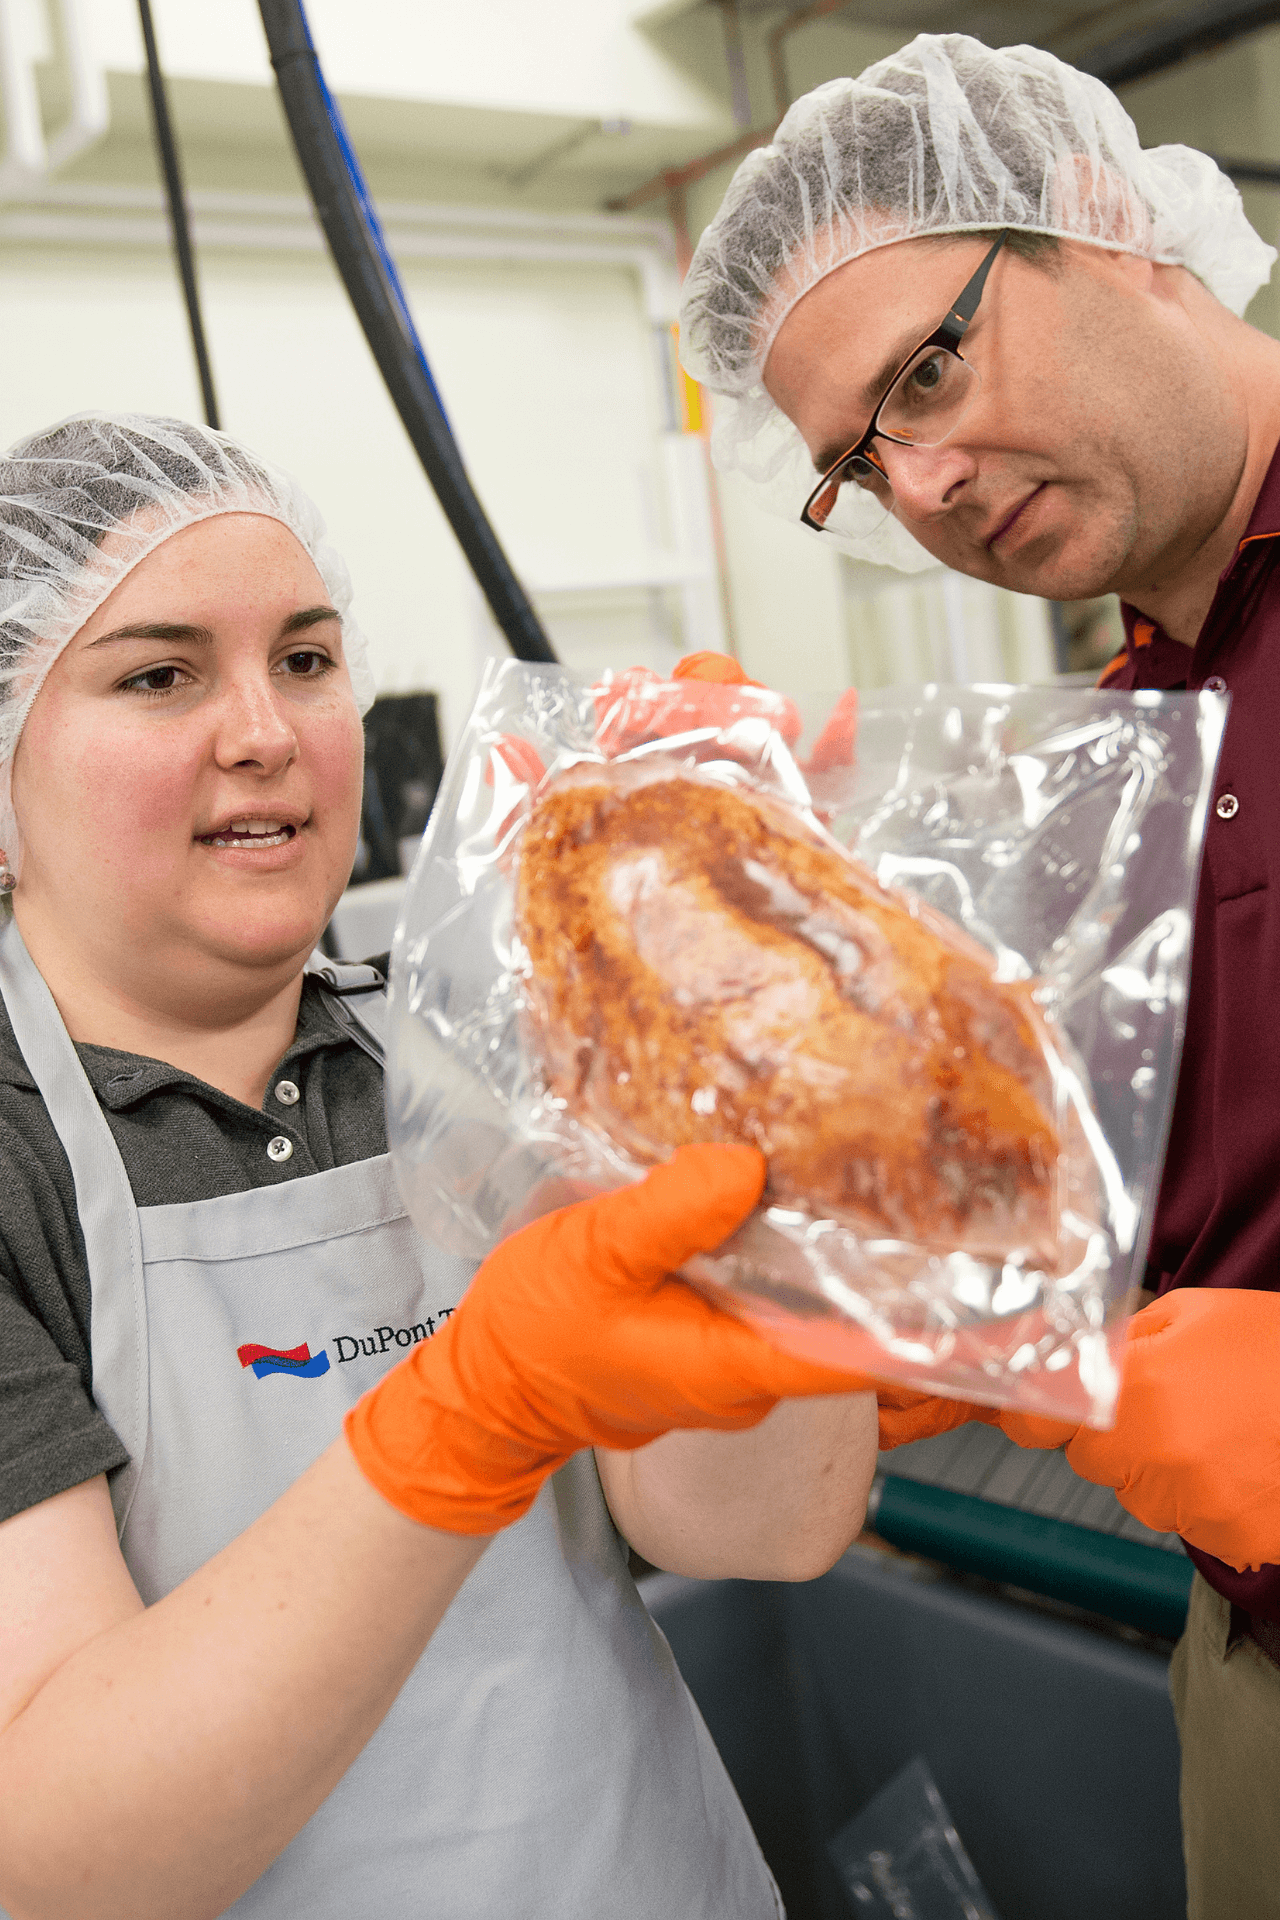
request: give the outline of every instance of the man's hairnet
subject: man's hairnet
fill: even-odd
[[[50,669],[67,644],[126,575],[169,537],[195,522],[230,513],[251,513],[276,519],[292,532],[311,558],[342,621],[344,654],[360,711],[367,711],[376,695],[365,639],[350,613],[352,593],[347,567],[327,539],[324,523],[314,504],[292,478],[221,432],[173,419],[135,415],[83,414],[20,442],[0,458],[0,843],[13,874],[18,872],[21,850],[11,802],[11,767],[23,725]]]
[[[778,411],[760,384],[765,361],[784,319],[809,290],[848,261],[887,244],[927,235],[1008,228],[1078,240],[1188,268],[1230,310],[1241,315],[1277,257],[1247,223],[1238,191],[1208,156],[1178,144],[1142,150],[1131,118],[1105,85],[1028,45],[993,51],[965,35],[923,35],[854,79],[834,79],[800,99],[786,114],[770,145],[747,155],[696,249],[684,287],[680,331],[682,360],[690,373],[718,396],[712,446],[718,468],[741,471],[763,487],[764,502],[796,517],[817,476],[798,432]],[[891,517],[866,538],[826,535],[859,556],[911,570],[934,562]],[[868,498],[870,518],[882,510]]]

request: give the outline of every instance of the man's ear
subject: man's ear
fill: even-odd
[[[1100,242],[1121,250],[1149,257],[1152,243],[1152,223],[1148,209],[1130,182],[1100,158],[1084,154],[1066,154],[1059,157],[1049,189],[1052,225],[1082,240]]]

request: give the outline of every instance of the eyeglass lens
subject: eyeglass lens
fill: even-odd
[[[968,362],[940,347],[926,348],[903,369],[880,408],[878,433],[903,444],[925,446],[938,445],[952,433],[976,396],[981,378]]]
[[[905,366],[880,406],[876,433],[903,445],[926,447],[939,444],[951,435],[976,398],[981,384],[980,375],[968,362],[937,346],[924,349]],[[809,507],[810,518],[824,529],[831,523],[843,487],[851,483],[880,502],[885,513],[889,510],[893,494],[886,474],[872,456],[856,455],[834,474]],[[866,506],[859,511],[860,531],[868,530]]]

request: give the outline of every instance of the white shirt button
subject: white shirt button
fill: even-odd
[[[1204,683],[1204,690],[1219,694],[1225,693],[1227,689],[1227,683],[1221,675],[1214,675],[1207,678]]]
[[[286,1162],[292,1157],[294,1149],[292,1142],[286,1136],[276,1136],[268,1142],[266,1150],[269,1159],[277,1164]]]
[[[297,1104],[300,1098],[300,1092],[298,1086],[293,1082],[287,1079],[282,1079],[275,1087],[274,1092],[275,1098],[282,1104],[289,1106]]]
[[[1218,798],[1215,809],[1217,816],[1224,821],[1233,819],[1239,812],[1240,804],[1238,797],[1231,793],[1225,793]]]

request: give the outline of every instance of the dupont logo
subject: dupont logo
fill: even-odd
[[[254,1343],[247,1343],[238,1347],[237,1355],[243,1368],[251,1367],[256,1378],[261,1379],[270,1374],[286,1374],[305,1379],[315,1379],[327,1373],[331,1367],[327,1351],[323,1348],[313,1357],[308,1342],[291,1349],[277,1349]]]

